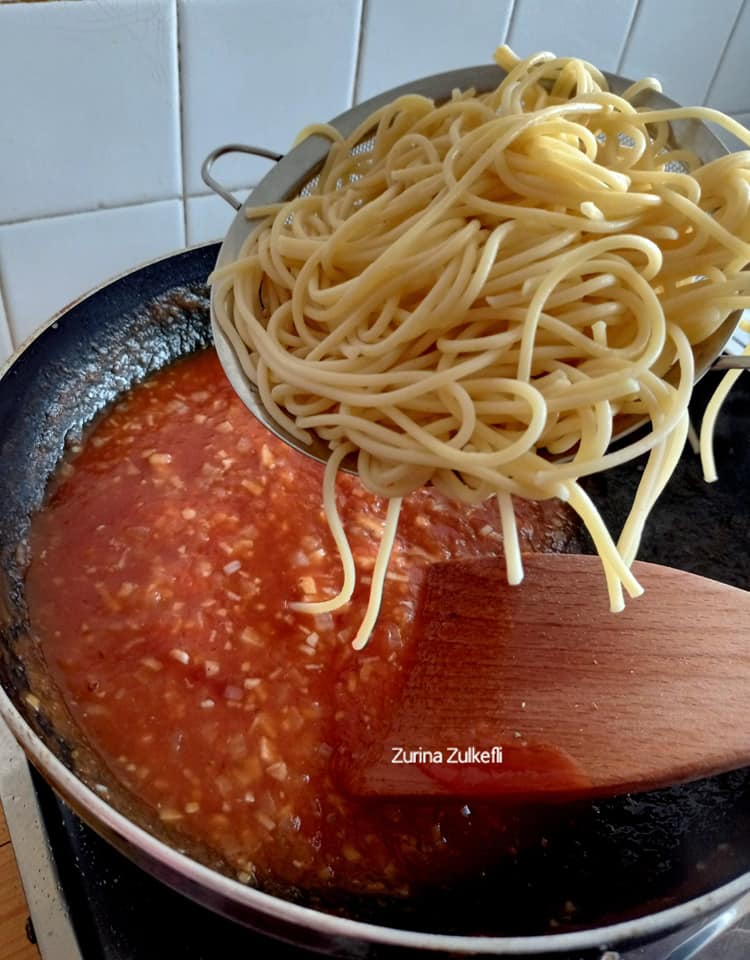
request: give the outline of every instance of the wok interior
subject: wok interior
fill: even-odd
[[[119,787],[91,750],[47,677],[41,652],[30,635],[23,590],[23,571],[28,559],[24,545],[30,516],[42,504],[48,480],[65,447],[115,396],[172,360],[209,344],[210,328],[205,280],[215,259],[216,247],[205,247],[154,264],[120,280],[77,305],[29,347],[0,382],[0,434],[4,467],[0,475],[0,541],[3,587],[0,593],[0,682],[32,728],[68,767],[89,784],[106,783],[113,805],[137,823],[205,863],[222,869],[212,852],[188,846],[183,836],[169,835],[153,813]],[[484,871],[406,902],[369,897],[320,898],[314,891],[270,890],[302,903],[376,923],[435,932],[507,935],[539,934],[599,925],[646,914],[708,891],[750,869],[750,769],[647,794],[565,806],[508,809],[507,829],[489,854]],[[720,417],[716,445],[721,482],[707,488],[702,479],[698,460],[688,450],[648,524],[640,558],[682,568],[747,588],[750,582],[750,556],[744,548],[750,534],[750,512],[744,495],[750,468],[748,388],[742,379]],[[623,522],[643,465],[638,462],[589,480],[587,487],[614,530]],[[700,411],[717,380],[713,375],[696,389],[694,408]]]

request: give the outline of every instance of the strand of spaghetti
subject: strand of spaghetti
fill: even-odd
[[[698,208],[688,200],[671,189],[663,188],[661,192],[666,202],[673,206],[682,213],[701,225],[703,231],[718,240],[724,246],[741,256],[750,258],[750,244],[734,236],[722,226],[717,220]]]
[[[575,251],[540,283],[528,306],[527,318],[521,342],[521,349],[519,358],[518,379],[529,382],[531,371],[533,345],[540,313],[549,294],[569,270],[581,265],[593,255],[608,251],[614,244],[620,249],[630,246],[646,254],[648,267],[652,277],[656,275],[662,259],[659,249],[650,241],[640,238],[627,236],[620,238],[608,238],[588,244],[583,250]],[[644,278],[649,275],[632,271],[631,281],[638,287],[646,305],[651,307],[655,317],[662,315],[657,296]],[[659,323],[655,324],[654,349],[659,348]]]
[[[323,341],[318,341],[305,359],[308,364],[324,359],[334,345],[334,333],[337,341],[353,333],[361,322],[362,316],[368,314],[372,308],[404,283],[409,274],[440,269],[450,262],[454,254],[464,254],[467,243],[480,226],[476,222],[467,225],[460,231],[454,232],[450,239],[432,248],[427,254],[420,255],[417,261],[401,272],[384,280],[381,285],[372,289],[364,302],[354,305],[345,323],[336,326],[337,309],[329,308],[324,311],[307,310],[311,319],[325,322],[328,327],[334,327]],[[292,309],[296,324],[304,323],[301,298],[305,296],[307,278],[306,274],[315,268],[324,251],[320,250],[306,263],[295,286],[292,298]],[[428,312],[428,307],[420,303],[420,309],[412,314],[405,332],[400,330],[375,345],[381,353],[392,348],[394,339],[403,340]]]
[[[388,501],[387,514],[372,576],[372,584],[367,606],[363,620],[352,643],[354,650],[362,650],[367,644],[377,619],[381,606],[384,582],[397,530],[399,516],[402,502],[401,498],[393,498]]]
[[[556,464],[553,469],[559,480],[568,480],[598,472],[620,465],[647,452],[669,432],[674,429],[679,421],[682,411],[686,409],[692,389],[694,369],[694,358],[689,342],[680,329],[670,324],[668,330],[676,346],[680,377],[671,411],[664,419],[663,424],[658,427],[654,425],[650,433],[626,447],[607,454],[594,463]],[[536,482],[541,478],[535,477]]]
[[[503,475],[493,468],[486,468],[475,464],[467,474],[476,479],[486,483],[488,492],[482,499],[492,494],[491,484],[495,483],[497,487],[520,496],[544,498],[551,496],[558,496],[557,492],[546,492],[549,487],[549,478],[544,478],[543,482],[534,487],[529,483],[524,484],[513,478]],[[398,449],[398,456],[406,463],[430,467],[432,472],[430,479],[433,484],[440,486],[440,475],[455,475],[455,470],[451,467],[446,467],[440,458],[412,448]],[[360,447],[359,458],[366,456],[375,456],[387,463],[393,463],[394,447],[376,441],[354,428],[350,428],[346,433],[354,444]],[[381,488],[372,488],[374,492],[380,495],[387,495]],[[361,474],[361,467],[358,460],[358,470]],[[533,489],[533,493],[528,492]]]
[[[292,146],[295,146],[310,137],[316,135],[325,137],[333,141],[343,141],[344,137],[337,128],[329,124],[321,123],[313,123],[303,128],[294,138]]]
[[[645,110],[638,112],[639,121],[644,124],[668,123],[677,120],[699,120],[705,123],[715,123],[750,147],[750,132],[742,124],[720,111],[709,107],[697,106],[688,108],[682,107],[654,110]]]
[[[720,383],[714,392],[706,408],[700,428],[700,455],[705,482],[712,483],[718,480],[713,447],[713,441],[716,422],[721,408],[729,393],[743,371],[740,369],[728,371],[722,378]],[[746,356],[750,351],[750,347],[745,352]]]
[[[479,175],[488,162],[485,151],[464,174],[459,182],[452,184],[442,196],[426,208],[421,218],[358,276],[358,294],[369,293],[376,289],[383,273],[390,268],[417,243],[422,235]],[[494,150],[502,150],[525,129],[534,123],[536,118],[532,116],[518,122],[499,138],[494,125],[487,138],[492,140]],[[343,321],[307,356],[310,361],[317,360],[349,332],[352,321]],[[562,104],[548,109],[552,115],[563,115],[567,112],[598,112],[598,105],[576,104]],[[354,305],[352,290],[343,293],[337,305],[336,312],[338,317],[348,314]],[[448,153],[445,162],[449,167],[455,146]]]
[[[326,464],[323,481],[323,503],[327,522],[332,534],[341,558],[344,577],[341,589],[337,596],[326,601],[308,602],[293,602],[289,604],[291,609],[312,614],[322,614],[338,609],[348,603],[353,593],[356,581],[356,575],[353,556],[336,504],[336,475],[344,458],[355,449],[351,445],[343,444],[334,450]]]
[[[650,450],[646,466],[641,476],[631,510],[622,529],[616,546],[629,566],[635,558],[645,521],[661,490],[660,486],[664,473],[664,465],[674,452],[678,458],[685,438],[677,449],[670,446],[680,433],[679,426]],[[641,389],[644,398],[654,412],[654,423],[662,422],[664,408],[669,408],[674,396],[667,384],[653,374],[649,374],[643,381]]]
[[[461,450],[470,441],[475,431],[476,421],[476,409],[471,397],[465,388],[457,383],[450,383],[447,387],[438,391],[439,400],[452,415],[446,425],[440,424],[437,430],[429,430],[433,435],[438,434],[447,427],[451,432],[454,424],[458,427],[448,441],[449,445]]]
[[[625,89],[622,94],[623,99],[632,101],[642,93],[646,91],[653,91],[659,93],[662,91],[662,87],[658,80],[654,78],[645,78],[635,82]]]
[[[603,564],[608,589],[611,612],[619,612],[624,609],[623,586],[632,598],[643,594],[643,589],[627,566],[618,551],[598,511],[588,496],[576,482],[570,482],[568,486],[568,497],[570,503],[582,519],[592,539]]]
[[[552,256],[562,249],[569,247],[580,239],[581,235],[579,231],[567,230],[554,234],[550,237],[545,239],[534,237],[534,242],[525,249],[511,256],[506,255],[498,259],[490,271],[491,280],[496,281],[500,276],[511,274],[517,277],[519,268],[527,266],[529,262],[538,261],[546,264]],[[516,220],[508,220],[507,224],[510,230],[516,228]]]
[[[269,366],[286,374],[290,383],[302,389],[314,382],[329,399],[340,402],[351,402],[351,396],[342,391],[326,388],[326,383],[356,386],[377,386],[400,380],[411,382],[408,386],[394,390],[366,394],[370,404],[376,406],[385,402],[398,403],[420,393],[445,384],[450,378],[445,371],[438,373],[425,372],[423,376],[407,374],[399,376],[397,372],[378,374],[344,373],[326,367],[327,361],[317,361],[313,364],[289,354],[274,338],[270,337],[243,300],[243,287],[235,288],[235,308],[257,339],[258,352]],[[496,359],[500,351],[490,351],[488,356],[469,359],[454,367],[454,377],[462,377],[486,367]]]
[[[464,239],[475,233],[479,224],[461,222],[456,218],[453,223],[444,221],[434,225],[430,231],[425,231],[423,249],[404,254],[399,274],[388,278],[390,284],[396,287],[408,277],[410,271],[418,270],[425,265],[429,266],[429,256],[447,259],[453,249],[463,250]],[[353,280],[346,280],[320,293],[322,304],[325,309],[312,318],[340,322],[342,312],[339,307],[343,297],[348,295],[359,299],[359,303],[350,302],[349,312],[355,311],[372,299],[374,294],[383,295],[383,286],[366,289],[360,286]],[[341,247],[349,257],[352,249],[342,245],[347,242],[345,225],[331,235],[335,240],[335,246],[331,250],[331,237],[316,247],[304,264],[294,282],[293,297],[298,290],[305,294],[309,289],[309,280],[315,269],[329,257],[333,262]],[[358,216],[369,219],[377,216],[377,208],[381,198],[377,198],[353,214],[349,224]],[[389,247],[403,239],[403,233],[381,250],[376,249],[373,262],[378,264]],[[350,321],[345,328],[346,334],[352,329],[353,325]],[[441,250],[439,246],[441,242],[445,244]]]
[[[556,317],[545,311],[538,315],[537,343],[534,348],[532,362],[542,355],[543,345],[562,346],[568,344],[575,349],[574,356],[594,361],[606,358],[616,359],[629,365],[628,369],[634,375],[650,366],[659,355],[663,342],[665,328],[661,306],[652,302],[649,310],[643,309],[643,302],[636,297],[628,298],[620,294],[619,298],[624,307],[633,302],[640,307],[637,324],[632,327],[632,340],[617,347],[598,344],[572,324],[570,316]],[[520,311],[506,310],[507,316],[515,318],[526,312],[520,307]],[[656,318],[656,327],[647,323],[648,318]],[[553,334],[550,343],[547,334]]]
[[[684,411],[678,425],[669,435],[666,440],[652,450],[646,467],[640,481],[632,507],[616,547],[629,567],[636,557],[647,519],[657,500],[674,472],[683,450],[689,427],[689,414]]]
[[[484,466],[484,461],[478,458],[458,466],[451,458],[447,465],[442,453],[432,452],[423,448],[416,448],[412,445],[399,445],[383,442],[373,438],[371,431],[375,428],[366,421],[352,418],[352,424],[346,431],[348,437],[363,451],[381,458],[390,464],[398,462],[430,467],[434,470],[447,469],[453,471],[462,469],[478,478],[492,478],[510,492],[522,493],[518,483],[511,478],[500,474],[494,466]],[[536,486],[536,490],[544,490],[545,478]]]
[[[507,581],[511,585],[517,585],[522,582],[524,575],[523,565],[518,535],[516,518],[512,500],[510,494],[500,490],[496,495],[499,508],[506,566]]]
[[[312,438],[310,433],[300,427],[298,416],[292,417],[276,402],[270,381],[268,367],[263,359],[259,359],[255,367],[255,379],[259,396],[264,407],[274,419],[276,423],[280,425],[303,442],[309,443]]]

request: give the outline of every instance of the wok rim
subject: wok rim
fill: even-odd
[[[114,808],[68,769],[37,736],[0,685],[0,715],[23,750],[57,792],[61,792],[74,801],[73,812],[78,804],[94,817],[95,831],[101,835],[100,824],[159,864],[234,904],[248,907],[294,926],[310,929],[323,936],[395,947],[457,955],[534,956],[585,950],[607,950],[627,942],[650,941],[728,908],[750,891],[750,871],[706,894],[658,912],[607,926],[559,934],[505,937],[434,934],[383,926],[340,917],[294,903],[245,885],[200,863],[154,836]]]
[[[571,932],[508,937],[437,934],[385,926],[339,917],[291,902],[246,885],[198,862],[148,832],[107,802],[62,763],[34,731],[0,683],[0,716],[27,756],[58,793],[66,798],[75,813],[79,808],[91,815],[95,831],[111,844],[100,825],[148,857],[152,861],[233,904],[332,939],[457,955],[531,956],[590,950],[604,951],[625,943],[648,942],[726,909],[750,891],[750,870],[709,892],[651,914],[605,926]],[[215,242],[199,244],[149,260],[108,279],[69,303],[31,333],[0,368],[0,382],[24,352],[79,305],[98,292],[130,278],[155,264],[177,259],[183,254],[216,246]],[[176,287],[181,277],[174,277]]]

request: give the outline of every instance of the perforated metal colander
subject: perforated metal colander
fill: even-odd
[[[308,138],[285,155],[258,147],[236,144],[221,146],[210,153],[202,167],[202,175],[206,184],[238,212],[220,249],[217,266],[228,264],[237,258],[244,242],[256,223],[246,212],[256,206],[281,202],[312,191],[330,147],[330,139],[316,135]],[[358,105],[332,120],[331,124],[346,137],[355,131],[369,115],[402,95],[415,94],[426,96],[439,104],[447,101],[455,90],[473,89],[479,94],[493,91],[507,74],[495,65],[484,65],[433,75],[392,89]],[[278,437],[299,451],[322,462],[328,459],[330,451],[326,443],[316,440],[308,447],[279,426],[267,413],[254,386],[246,376],[230,340],[216,320],[214,297],[212,292],[211,317],[214,340],[220,361],[234,389],[254,415]],[[274,166],[253,191],[244,205],[212,175],[213,164],[221,157],[231,153],[245,153],[276,161]],[[735,366],[747,366],[748,357],[720,356],[735,331],[742,312],[738,311],[731,315],[713,335],[694,348],[696,381],[712,368],[725,369]],[[694,120],[679,120],[671,124],[673,145],[691,150],[705,163],[729,152],[705,123]],[[639,98],[638,104],[656,109],[676,108],[680,105],[663,95],[649,90]],[[633,83],[630,79],[605,73],[611,91],[620,95]],[[373,138],[366,135],[353,152],[362,153],[372,149]],[[640,425],[640,421],[626,424],[617,436],[623,436]],[[679,172],[686,170],[678,162],[667,166]]]

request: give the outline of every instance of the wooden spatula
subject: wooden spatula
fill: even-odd
[[[508,587],[503,560],[481,559],[435,564],[428,572],[423,596],[414,661],[394,710],[388,736],[349,759],[340,772],[349,792],[363,796],[493,795],[525,800],[560,799],[643,790],[706,776],[750,764],[750,593],[671,568],[638,562],[633,569],[646,591],[620,614],[610,614],[598,557],[541,554],[525,557],[525,580],[520,587]]]

